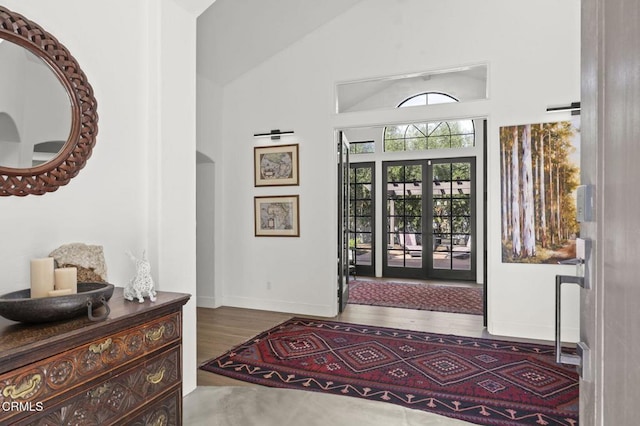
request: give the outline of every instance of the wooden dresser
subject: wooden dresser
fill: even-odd
[[[48,324],[26,325],[0,318],[0,425],[144,425],[165,426],[182,424],[182,307],[190,298],[187,294],[159,292],[155,303],[147,300],[143,303],[125,301],[121,288],[116,288],[109,304],[112,312],[105,321],[94,323],[84,317]],[[94,314],[99,315],[105,311],[102,306]]]

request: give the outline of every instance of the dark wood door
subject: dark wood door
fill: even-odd
[[[349,157],[349,147],[348,142],[344,141],[342,132],[339,132],[338,139],[338,227],[338,280],[337,291],[339,312],[343,312],[348,302],[349,292],[350,263],[349,260],[349,222],[350,180]]]

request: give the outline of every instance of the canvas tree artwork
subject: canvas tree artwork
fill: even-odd
[[[500,127],[501,211],[502,261],[510,263],[537,263],[556,264],[560,261],[575,258],[575,240],[579,232],[579,225],[576,219],[575,191],[579,183],[579,155],[580,139],[579,118],[565,121]]]

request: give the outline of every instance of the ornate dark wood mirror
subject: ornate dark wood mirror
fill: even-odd
[[[97,104],[92,88],[77,62],[65,47],[54,37],[37,24],[19,14],[0,6],[0,62],[2,66],[0,73],[0,196],[16,195],[23,196],[30,194],[40,195],[57,190],[61,186],[66,185],[84,166],[94,147],[98,130]]]

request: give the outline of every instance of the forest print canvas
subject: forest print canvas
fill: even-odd
[[[580,139],[580,127],[579,116],[567,121],[500,127],[501,203],[502,261],[510,263],[537,263],[556,264],[560,261],[575,258],[575,241],[579,233],[579,225],[576,219],[575,193],[580,177],[579,159]]]

